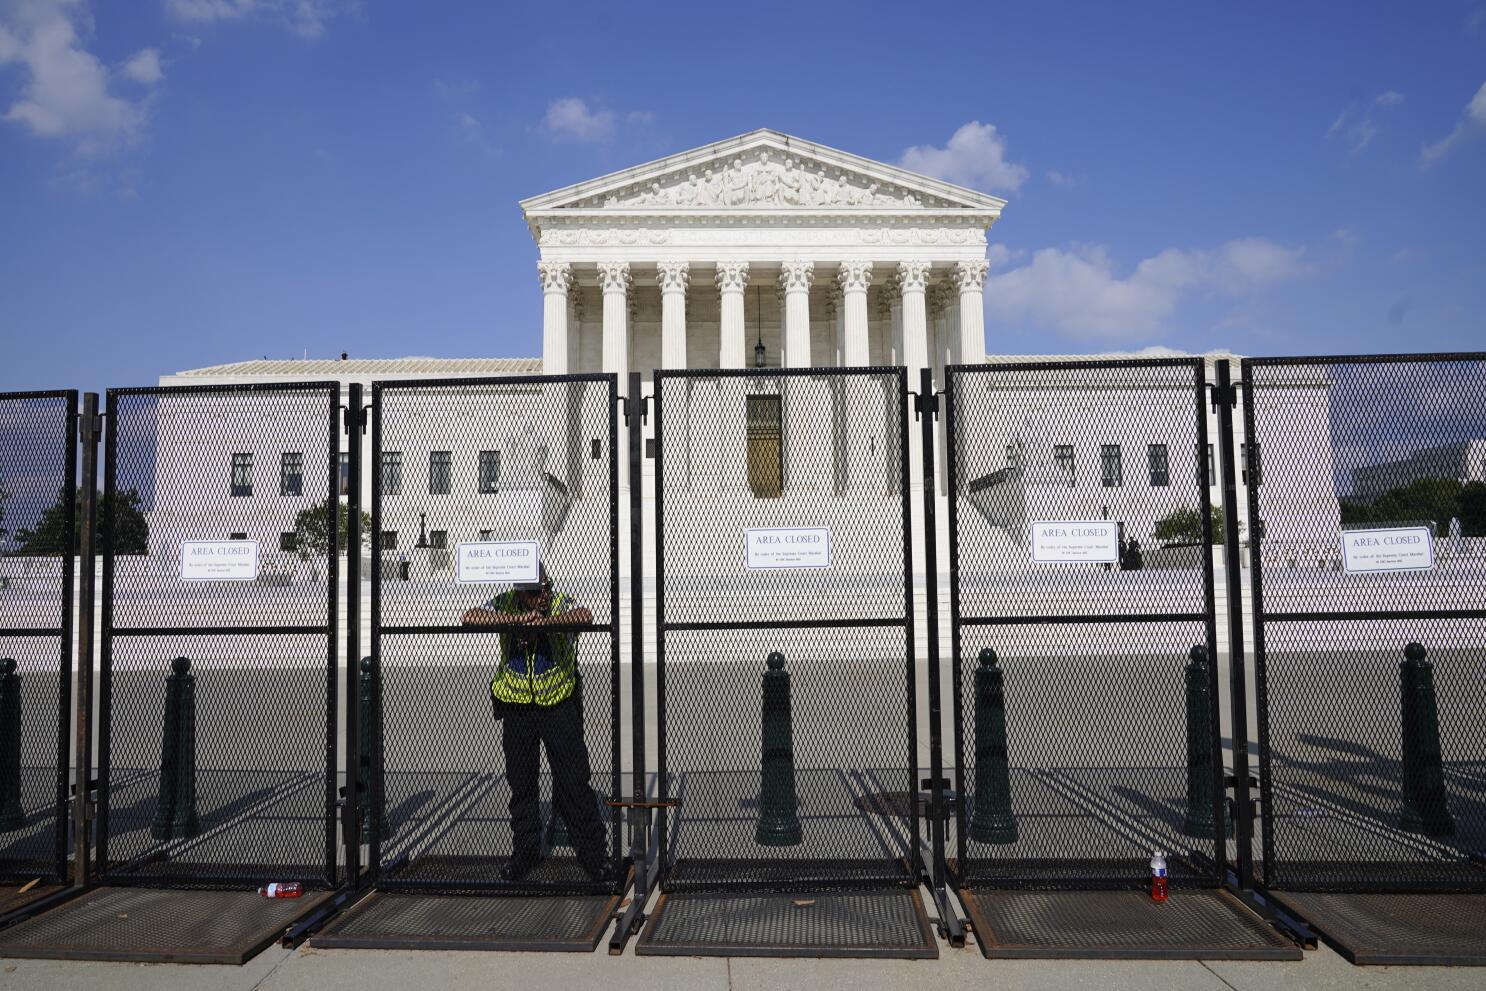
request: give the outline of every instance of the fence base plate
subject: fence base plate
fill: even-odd
[[[637,955],[698,956],[938,958],[938,948],[919,891],[904,887],[813,892],[720,894],[699,892],[678,892],[662,895],[636,946]]]
[[[1174,889],[1166,903],[1154,903],[1146,892],[1130,890],[1038,891],[980,889],[959,890],[983,956],[992,959],[1169,959],[1300,960],[1303,953],[1227,892],[1213,889]]]
[[[1436,893],[1336,893],[1271,891],[1267,894],[1279,905],[1310,924],[1327,944],[1352,963],[1362,965],[1427,965],[1486,966],[1486,894]]]
[[[277,940],[286,929],[330,897],[329,892],[314,892],[297,899],[266,899],[251,891],[172,890],[102,887],[0,932],[0,957],[221,964],[240,965]]]
[[[38,884],[23,892],[19,886],[0,886],[0,917],[19,910],[36,901],[62,890],[63,886],[54,884],[48,885]]]
[[[592,952],[601,940],[621,899],[616,895],[471,896],[376,892],[311,938],[316,948],[547,951]]]

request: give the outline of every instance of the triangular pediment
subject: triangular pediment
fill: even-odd
[[[806,141],[771,130],[759,130],[521,201],[526,215],[557,213],[726,213],[736,211],[809,211],[968,212],[998,215],[1005,200]]]

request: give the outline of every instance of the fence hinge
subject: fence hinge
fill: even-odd
[[[365,406],[355,409],[343,405],[344,421],[344,431],[349,437],[355,430],[365,433],[366,417],[366,411],[370,406]]]
[[[932,392],[925,394],[917,392],[913,392],[915,419],[926,413],[937,419],[939,407],[939,395],[942,393]]]
[[[103,415],[99,414],[90,417],[79,412],[78,417],[78,436],[80,444],[87,444],[96,442],[101,435],[102,431]]]
[[[1215,409],[1221,404],[1225,404],[1232,408],[1236,408],[1238,404],[1237,397],[1238,384],[1234,383],[1224,386],[1215,383],[1210,386],[1212,393],[1212,404]]]

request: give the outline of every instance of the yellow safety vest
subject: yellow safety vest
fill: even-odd
[[[493,697],[502,702],[550,707],[563,702],[573,694],[577,676],[575,642],[577,633],[547,633],[533,631],[524,653],[517,650],[512,631],[503,631],[500,635],[501,663],[490,685]],[[526,611],[517,606],[515,591],[507,591],[491,601],[489,607],[500,613],[515,614]],[[563,593],[554,595],[548,615],[555,616],[566,610],[572,600]],[[539,669],[537,644],[547,643],[547,667]]]

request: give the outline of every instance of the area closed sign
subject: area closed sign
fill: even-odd
[[[829,568],[831,563],[830,529],[822,527],[801,527],[797,528],[767,528],[745,529],[747,569],[754,570]]]
[[[1435,566],[1432,553],[1433,537],[1428,526],[1345,531],[1341,535],[1344,572],[1349,573],[1370,573],[1429,570]]]
[[[1119,559],[1118,528],[1116,523],[1102,520],[1092,521],[1065,520],[1061,521],[1039,521],[1031,524],[1032,546],[1032,560],[1038,563],[1117,563]]]
[[[259,542],[250,540],[208,540],[204,541],[181,541],[180,576],[183,581],[251,581],[257,578],[259,565]]]
[[[533,540],[517,541],[487,541],[459,543],[456,548],[457,558],[456,582],[460,584],[489,584],[530,583],[539,581],[540,558],[538,542]]]

